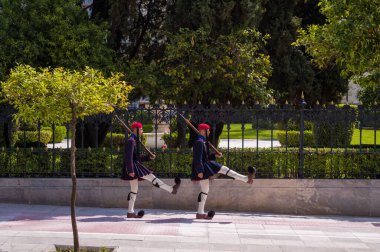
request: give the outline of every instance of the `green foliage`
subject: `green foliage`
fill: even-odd
[[[56,143],[61,143],[65,138],[67,135],[67,131],[65,126],[55,126],[54,135],[55,144]],[[47,131],[51,131],[53,133],[53,131],[52,127],[48,127],[46,126],[41,128],[43,129],[41,130]],[[50,140],[49,143],[53,143],[53,134],[52,135]]]
[[[41,147],[46,146],[51,141],[52,137],[52,131],[46,130],[41,130],[40,132],[36,131],[17,131],[16,133],[16,137],[17,141],[15,142],[15,146],[20,147],[24,147],[24,143],[26,147],[32,147],[30,146],[36,147],[38,146],[38,141],[40,144]],[[40,137],[40,141],[37,140],[39,140],[39,136]]]
[[[139,1],[123,0],[114,0],[110,1],[96,0],[93,3],[91,17],[95,20],[107,21],[110,25],[109,29],[110,33],[109,44],[120,57],[122,61],[128,62],[130,60],[143,57],[150,61],[157,54],[161,53],[159,46],[162,44],[159,42],[164,40],[164,36],[162,27],[164,21],[168,3],[170,1],[164,0],[143,0]]]
[[[287,137],[286,135],[286,131],[277,131],[277,138],[281,145],[283,147],[287,146],[288,147],[299,147],[300,145],[300,132],[298,131],[287,131]],[[304,131],[304,147],[310,147],[314,146],[314,140],[312,131]]]
[[[380,32],[379,28],[380,12],[379,2],[370,0],[357,0],[349,1],[341,0],[337,1],[333,0],[321,0],[319,4],[321,13],[326,16],[326,23],[321,25],[312,25],[305,29],[300,29],[300,35],[297,41],[297,45],[304,45],[308,53],[314,57],[314,62],[321,67],[326,67],[327,63],[332,61],[339,66],[343,68],[342,74],[349,77],[353,76],[356,81],[364,86],[376,87],[380,79],[380,71],[378,63],[380,59]]]
[[[72,117],[73,108],[75,108],[77,116],[81,118],[95,114],[102,113],[109,113],[113,111],[115,105],[119,105],[124,108],[127,104],[127,95],[131,90],[131,86],[127,85],[124,81],[120,81],[121,74],[112,74],[110,78],[105,78],[101,72],[87,67],[84,71],[72,71],[61,68],[52,69],[46,68],[37,70],[29,66],[19,65],[11,71],[9,78],[6,82],[2,82],[3,89],[2,92],[5,98],[17,109],[16,120],[21,120],[27,124],[32,124],[39,120],[44,123],[54,123],[59,125],[70,121]]]
[[[115,149],[115,147],[123,147],[125,142],[125,134],[113,133],[112,134],[112,145]],[[108,133],[106,136],[105,141],[104,139],[103,146],[106,147],[111,147],[111,133]]]
[[[202,28],[195,31],[187,29],[180,29],[180,32],[176,34],[170,34],[164,57],[160,62],[160,67],[169,80],[163,83],[161,91],[166,100],[174,100],[181,104],[185,101],[189,104],[195,104],[200,100],[206,104],[214,100],[220,103],[224,103],[228,100],[244,100],[253,103],[257,100],[267,102],[270,98],[270,91],[266,87],[266,83],[271,71],[269,57],[263,54],[260,50],[267,39],[267,36],[262,36],[256,29],[246,29],[237,31],[229,35],[222,35],[214,39],[210,36],[210,32]]]
[[[164,134],[162,137],[162,138],[169,149],[170,148],[177,148],[178,146],[178,134],[177,132],[173,132],[170,136],[170,134]],[[186,142],[190,141],[189,140],[189,136],[190,135],[186,134]]]
[[[302,48],[296,48],[291,44],[296,40],[297,30],[300,27],[306,27],[312,24],[319,24],[324,22],[323,16],[319,14],[317,5],[319,0],[311,0],[303,1],[291,0],[285,1],[269,0],[264,3],[266,11],[260,23],[259,30],[264,34],[269,34],[270,38],[266,46],[266,50],[270,56],[273,69],[272,75],[269,79],[268,86],[276,91],[275,99],[280,103],[287,101],[293,104],[298,104],[300,99],[301,92],[305,93],[305,99],[309,105],[315,104],[317,100],[322,103],[332,102],[332,100],[336,102],[340,100],[341,94],[347,92],[347,80],[340,78],[338,69],[331,63],[327,69],[321,70],[310,63],[310,56],[306,54]]]
[[[371,150],[360,151],[353,149],[339,149],[321,148],[317,150],[306,148],[304,166],[305,178],[324,178],[328,179],[337,178],[376,178],[380,173],[380,161],[377,154]],[[298,148],[288,148],[287,152],[284,148],[277,148],[273,149],[243,149],[230,149],[229,155],[223,150],[224,157],[217,161],[245,175],[248,164],[258,168],[257,178],[295,178],[299,168],[299,153]],[[5,176],[7,171],[12,171],[12,175],[16,177],[31,175],[45,177],[61,175],[66,177],[70,174],[69,161],[69,151],[57,149],[54,156],[52,150],[40,149],[21,149],[11,152],[0,149],[0,165],[5,168],[0,171],[0,176]],[[78,177],[99,177],[108,176],[119,177],[123,161],[123,150],[111,152],[106,149],[78,149]],[[185,178],[191,175],[192,151],[182,151],[178,152],[174,149],[168,149],[164,152],[158,151],[156,160],[145,163],[146,166],[152,168],[157,176],[164,177],[169,177],[177,174]],[[52,166],[53,156],[57,162],[54,170]]]
[[[290,131],[299,131],[300,129],[300,123],[295,121],[291,119],[289,120],[288,121],[287,130]],[[304,121],[304,130],[307,131],[311,131],[313,126],[313,123],[309,121]],[[286,130],[286,125],[283,123],[278,123],[276,128],[280,130]]]
[[[112,144],[113,148],[117,148],[118,147],[120,148],[124,147],[125,141],[125,134],[113,133],[112,134]],[[104,147],[111,147],[111,133],[108,133],[106,136],[104,143],[101,145]],[[147,136],[143,134],[142,139],[144,145],[146,145],[147,141]]]
[[[380,104],[380,86],[379,86],[375,88],[371,87],[363,87],[359,92],[358,97],[361,103],[366,106],[372,106],[376,104]]]
[[[113,51],[108,48],[106,43],[107,33],[107,23],[96,23],[89,19],[87,12],[83,10],[77,0],[37,0],[33,1],[13,0],[5,0],[1,1],[2,9],[0,13],[0,35],[1,39],[0,48],[0,80],[4,80],[9,71],[18,64],[27,64],[37,67],[64,67],[72,69],[82,69],[86,66],[90,66],[106,70],[110,70],[113,65]]]
[[[331,122],[318,122],[313,125],[313,132],[315,144],[322,147],[343,147],[350,146],[352,139],[354,128],[354,123],[340,122],[333,123]]]
[[[225,35],[233,33],[238,30],[248,28],[257,27],[262,17],[264,11],[263,4],[266,1],[260,0],[221,1],[214,1],[194,0],[190,1],[186,0],[178,0],[169,5],[165,24],[165,28],[170,32],[174,33],[183,28],[187,28],[191,30],[196,30],[200,28],[204,28],[211,31],[211,36],[215,38],[221,35]]]

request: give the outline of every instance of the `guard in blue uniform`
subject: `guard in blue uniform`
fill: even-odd
[[[166,191],[173,194],[176,194],[180,186],[181,180],[178,178],[175,179],[175,186],[170,186],[166,184],[155,176],[152,172],[152,170],[144,166],[141,162],[154,160],[156,155],[140,157],[139,146],[139,140],[138,136],[143,134],[143,125],[139,122],[135,122],[131,125],[133,132],[127,140],[125,146],[125,154],[123,167],[122,172],[122,180],[129,180],[131,188],[131,190],[128,196],[129,205],[128,208],[127,218],[142,218],[144,214],[143,209],[136,214],[134,211],[134,206],[138,190],[138,180],[146,180],[151,181],[153,185]]]
[[[192,172],[191,179],[194,181],[199,181],[201,186],[201,191],[198,196],[198,211],[196,215],[196,219],[212,219],[215,214],[215,211],[210,211],[206,214],[204,211],[206,201],[209,190],[209,179],[212,179],[215,174],[220,173],[229,176],[233,178],[247,183],[252,184],[255,177],[256,171],[255,167],[249,166],[248,169],[248,176],[242,175],[219,163],[214,160],[217,158],[221,158],[223,155],[213,154],[210,153],[209,146],[207,140],[208,135],[209,137],[210,131],[209,133],[210,126],[206,124],[200,124],[198,127],[199,134],[196,140],[193,145],[193,153]]]

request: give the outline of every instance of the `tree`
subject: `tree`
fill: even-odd
[[[86,66],[91,66],[104,71],[108,73],[114,69],[114,51],[108,47],[107,42],[108,33],[107,28],[107,23],[103,22],[95,22],[89,18],[87,12],[80,6],[80,1],[74,0],[1,0],[0,5],[0,81],[5,80],[11,69],[18,64],[28,64],[34,67],[65,67],[71,69],[82,69]]]
[[[311,57],[300,48],[295,47],[292,43],[296,40],[297,30],[300,27],[305,27],[311,24],[320,24],[324,22],[324,16],[319,13],[317,6],[318,0],[290,0],[282,1],[268,0],[265,5],[266,10],[260,23],[259,30],[264,34],[269,34],[270,38],[266,46],[267,52],[270,56],[273,69],[272,75],[269,79],[268,86],[275,90],[276,100],[280,103],[287,101],[298,104],[301,92],[305,93],[305,98],[308,104],[315,104],[316,101],[322,102],[339,101],[341,94],[347,90],[347,81],[339,77],[339,73],[336,67],[331,64],[325,69],[322,70],[310,63]]]
[[[269,57],[264,55],[260,51],[267,38],[254,29],[249,29],[238,31],[229,35],[222,35],[215,39],[211,38],[208,31],[201,29],[194,31],[183,29],[177,34],[171,35],[165,51],[165,57],[158,63],[164,75],[160,80],[164,80],[160,85],[160,96],[166,100],[172,100],[178,105],[185,103],[193,106],[200,102],[204,105],[209,105],[214,101],[218,104],[226,104],[228,100],[235,105],[240,105],[242,101],[253,104],[257,101],[267,103],[271,98],[271,92],[266,86],[267,79],[271,71]],[[178,123],[178,135],[180,146],[184,146],[185,129],[182,124]],[[217,143],[224,124],[220,122],[215,130],[215,144]]]
[[[109,22],[110,37],[109,44],[114,49],[122,63],[128,62],[129,60],[143,58],[149,62],[156,54],[160,54],[161,50],[156,50],[161,46],[160,40],[163,40],[162,24],[164,20],[166,11],[167,0],[116,0],[112,1],[106,0],[94,0],[93,5],[92,18],[96,20],[107,21]]]
[[[107,24],[103,22],[96,23],[90,20],[87,13],[76,0],[1,0],[0,23],[0,80],[4,80],[8,74],[10,70],[18,64],[28,64],[34,67],[65,67],[71,69],[83,69],[86,65],[107,71],[112,70],[114,65],[113,60],[114,53],[107,45]]]
[[[267,102],[271,99],[270,90],[266,88],[266,83],[271,71],[269,57],[264,55],[260,51],[267,38],[254,29],[249,29],[243,30],[227,35],[221,35],[216,39],[212,39],[208,31],[201,29],[195,31],[191,31],[187,29],[183,29],[177,34],[170,36],[165,52],[165,56],[160,62],[160,66],[165,76],[167,77],[160,87],[165,87],[161,91],[162,98],[169,100],[173,100],[178,104],[182,104],[186,102],[191,105],[196,105],[199,101],[206,105],[214,101],[220,104],[226,104],[228,100],[236,104],[241,104],[242,100],[254,105],[255,101]]]
[[[368,86],[375,88],[378,84],[380,80],[380,0],[354,0],[350,1],[342,0],[335,1],[331,0],[321,0],[319,4],[321,13],[326,17],[326,24],[312,25],[305,29],[300,29],[300,35],[297,41],[297,45],[302,45],[306,47],[306,51],[313,57],[316,64],[321,67],[325,67],[327,63],[333,62],[342,68],[342,75],[346,77],[351,77],[364,87]]]
[[[165,30],[175,34],[182,28],[187,28],[193,31],[197,30],[201,28],[210,31],[209,35],[213,38],[217,38],[221,35],[227,35],[242,29],[253,28],[257,27],[264,11],[263,4],[267,0],[228,0],[224,1],[208,0],[195,0],[191,1],[185,0],[178,0],[169,2],[168,8],[168,12],[165,23]]]
[[[70,163],[72,183],[71,202],[71,217],[74,241],[74,251],[78,251],[79,245],[79,240],[76,222],[75,206],[76,196],[76,172],[75,159],[76,153],[75,138],[77,119],[100,113],[111,113],[117,105],[123,107],[127,106],[127,95],[131,90],[131,86],[120,80],[121,74],[112,74],[109,78],[105,78],[101,72],[87,67],[82,71],[72,71],[61,68],[42,68],[38,70],[27,65],[17,65],[11,72],[8,80],[1,83],[3,87],[2,93],[8,102],[14,106],[17,111],[15,118],[16,122],[20,120],[28,124],[33,124],[38,120],[45,123],[60,124],[70,122],[71,138]]]

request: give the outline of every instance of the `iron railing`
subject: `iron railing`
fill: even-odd
[[[212,126],[210,141],[218,144],[224,155],[220,162],[240,172],[244,172],[249,164],[258,167],[258,177],[265,178],[380,178],[380,153],[377,141],[380,107],[376,105],[371,107],[359,106],[355,107],[330,105],[326,107],[318,105],[307,109],[303,103],[296,107],[289,105],[276,105],[262,106],[258,104],[250,107],[243,104],[237,108],[230,105],[222,107],[215,105],[207,107],[200,105],[194,107],[184,106],[176,107],[172,105],[130,109],[125,111],[118,111],[113,114],[93,116],[79,122],[77,128],[77,177],[119,177],[123,161],[125,131],[115,118],[115,113],[126,122],[140,121],[145,125],[144,130],[149,133],[148,143],[157,154],[157,158],[146,165],[153,169],[157,175],[164,177],[182,176],[187,178],[191,172],[192,151],[186,138],[192,139],[193,134],[178,115],[179,112],[195,124],[206,122]],[[42,122],[31,125],[16,124],[12,119],[13,110],[9,107],[0,107],[0,177],[70,177],[69,160],[69,141],[64,140],[60,143],[53,143],[66,128],[65,139],[71,138],[68,126],[46,125]],[[168,129],[164,137],[159,130],[166,125]],[[162,148],[163,137],[169,148]],[[44,145],[50,133],[50,144]],[[223,129],[222,137],[218,139],[218,134]]]

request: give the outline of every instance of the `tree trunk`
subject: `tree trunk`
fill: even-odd
[[[76,198],[76,187],[77,183],[76,176],[76,168],[75,164],[76,150],[75,140],[76,126],[76,108],[74,104],[72,107],[72,117],[71,121],[70,126],[72,132],[71,137],[70,161],[71,174],[72,182],[71,203],[71,218],[73,234],[74,244],[74,252],[78,252],[79,250],[79,241],[77,225],[76,220],[75,206]]]

